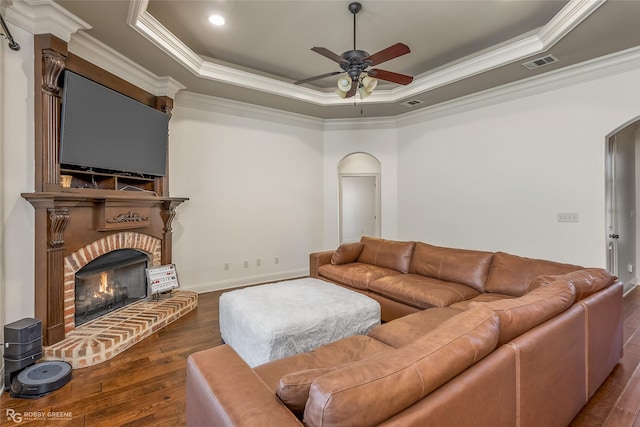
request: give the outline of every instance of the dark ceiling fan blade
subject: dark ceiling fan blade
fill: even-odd
[[[316,76],[301,80],[294,82],[295,85],[299,85],[327,77],[343,73],[343,71],[336,71],[332,72]]]
[[[345,59],[338,55],[323,47],[312,47],[311,50],[324,56],[327,58],[332,60],[338,63],[346,62]]]
[[[373,69],[368,72],[368,75],[377,79],[383,80],[403,85],[407,85],[413,81],[413,77],[408,75],[401,74],[389,71],[378,69]]]
[[[366,61],[371,61],[371,66],[374,66],[386,61],[390,60],[403,55],[410,53],[410,48],[406,45],[402,43],[397,43],[393,45],[376,53],[375,53],[364,59]]]
[[[359,85],[358,82],[353,82],[351,87],[350,89],[345,96],[345,98],[349,98],[355,95]]]

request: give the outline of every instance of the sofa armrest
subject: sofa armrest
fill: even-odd
[[[328,251],[312,253],[309,255],[310,265],[310,277],[315,278],[319,278],[318,268],[322,265],[330,263],[335,250]]]
[[[267,425],[290,426],[302,426],[301,422],[293,415],[264,382],[237,354],[228,344],[191,354],[187,361],[186,419],[187,425],[193,427],[209,425],[220,426],[262,427]]]

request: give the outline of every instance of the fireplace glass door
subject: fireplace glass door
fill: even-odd
[[[78,326],[124,306],[147,297],[148,293],[148,286],[145,272],[150,258],[145,253],[131,249],[120,249],[105,254],[92,261],[78,271],[75,276],[75,325]]]

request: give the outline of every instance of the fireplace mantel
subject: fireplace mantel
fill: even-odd
[[[35,316],[42,321],[44,346],[49,346],[63,340],[69,327],[65,328],[65,297],[65,259],[79,253],[84,258],[92,258],[91,248],[99,242],[125,235],[156,242],[158,250],[155,262],[167,264],[172,262],[172,222],[176,214],[176,207],[188,199],[179,197],[169,197],[169,175],[144,179],[107,173],[99,176],[92,171],[61,170],[59,157],[60,149],[61,95],[63,90],[60,77],[65,69],[89,78],[129,97],[171,115],[173,100],[166,96],[153,95],[67,51],[67,43],[50,34],[42,34],[34,36],[35,121],[35,192],[21,194],[35,209]],[[71,175],[76,187],[61,184],[61,174]],[[135,187],[142,191],[128,190]]]
[[[175,208],[188,199],[175,197],[161,197],[141,195],[137,192],[122,192],[106,195],[92,194],[88,191],[83,193],[63,192],[45,192],[23,193],[22,196],[32,204],[35,210],[35,313],[37,318],[42,320],[44,345],[51,345],[65,338],[65,280],[64,259],[69,255],[96,241],[113,234],[131,230],[141,234],[153,237],[161,241],[161,264],[170,263],[172,259],[172,222],[175,216]]]

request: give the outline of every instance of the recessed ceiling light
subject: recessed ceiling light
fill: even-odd
[[[213,25],[218,26],[223,26],[225,23],[225,18],[219,15],[211,15],[210,17],[209,15],[208,21]]]

